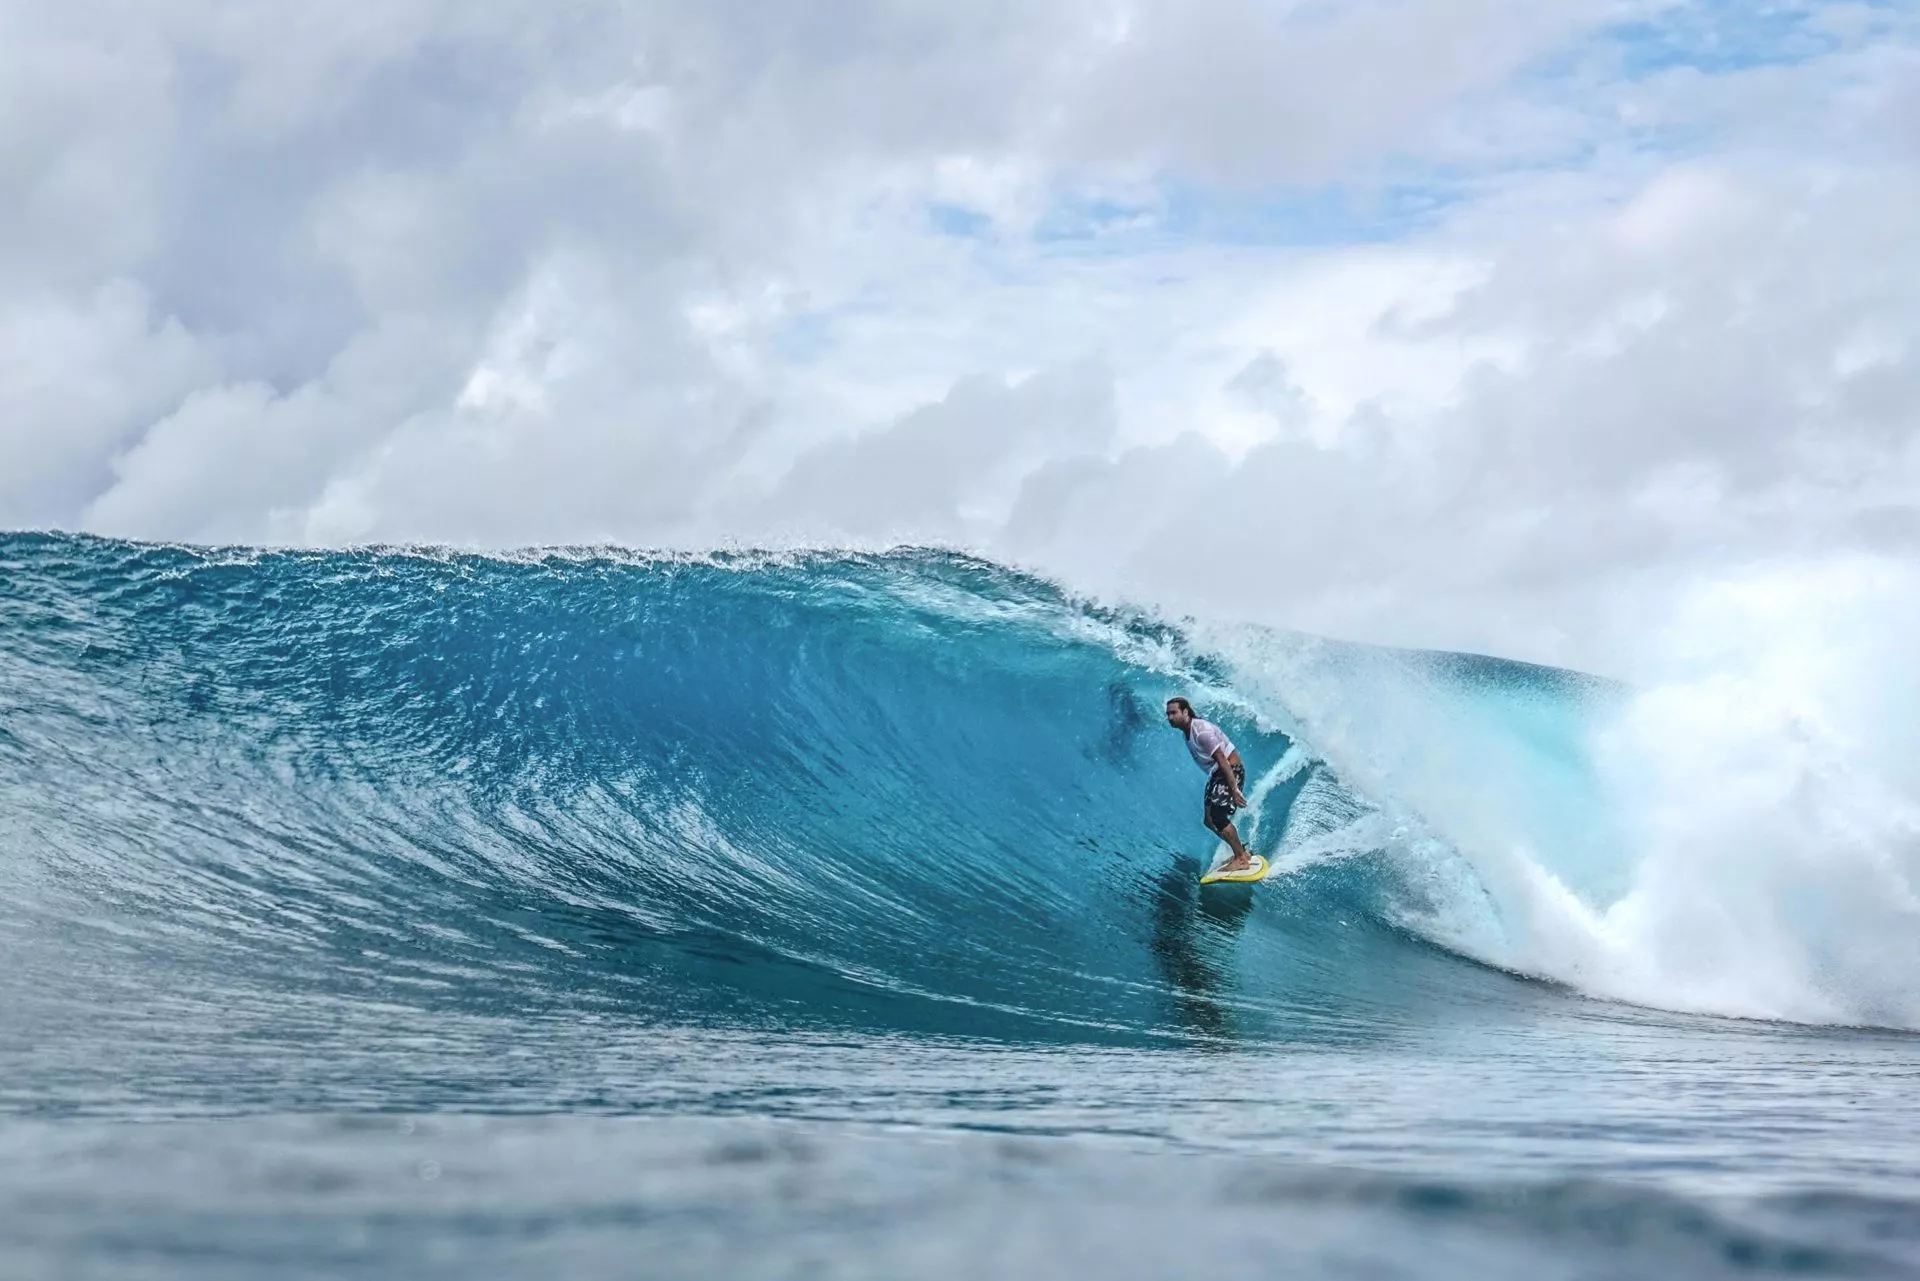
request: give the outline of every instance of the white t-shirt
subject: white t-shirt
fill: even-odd
[[[1213,757],[1214,751],[1224,748],[1230,757],[1236,750],[1233,744],[1218,726],[1196,716],[1191,721],[1186,732],[1186,739],[1189,750],[1195,761],[1203,770],[1212,771],[1217,764]]]

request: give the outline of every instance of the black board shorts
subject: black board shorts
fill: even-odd
[[[1231,822],[1235,807],[1232,799],[1233,791],[1220,768],[1216,766],[1209,775],[1205,791],[1205,825],[1216,832]],[[1245,778],[1244,763],[1234,763],[1232,767],[1235,782],[1244,790]]]

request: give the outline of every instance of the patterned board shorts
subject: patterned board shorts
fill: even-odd
[[[1232,799],[1232,789],[1217,765],[1208,778],[1205,793],[1205,825],[1216,832],[1230,823],[1236,807]],[[1244,764],[1237,763],[1232,766],[1235,780],[1244,792],[1245,776]]]

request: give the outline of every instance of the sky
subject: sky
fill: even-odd
[[[1707,613],[1735,632],[1809,610],[1856,618],[1920,585],[1920,4],[1712,0],[973,0],[969,3],[533,0],[0,0],[0,528],[81,530],[142,539],[283,544],[619,545],[646,548],[950,545],[1038,571],[1099,597],[1393,644],[1471,649],[1631,676]]]

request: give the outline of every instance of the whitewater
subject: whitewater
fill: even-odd
[[[421,548],[312,551],[162,546],[56,534],[0,534],[0,1264],[8,1276],[876,1275],[1565,1276],[1910,1275],[1920,1268],[1920,781],[1910,727],[1920,693],[1899,652],[1855,652],[1776,626],[1764,655],[1708,651],[1650,684],[1454,653],[1384,649],[1091,599],[1047,579],[948,551],[665,554],[586,548],[487,556]],[[1242,833],[1280,869],[1263,885],[1202,890],[1201,780],[1160,710],[1177,693],[1227,729],[1250,766]]]

